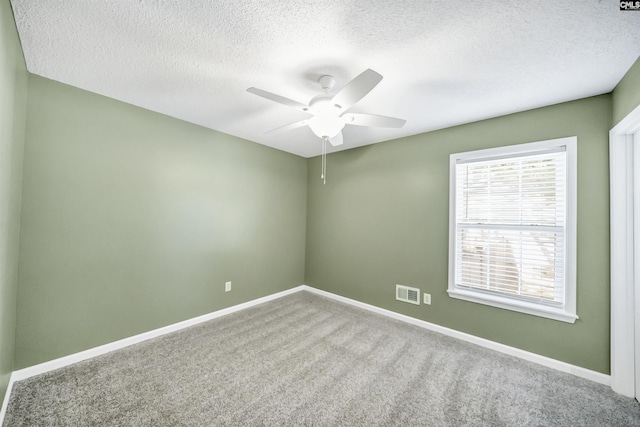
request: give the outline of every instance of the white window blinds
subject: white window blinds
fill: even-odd
[[[565,268],[567,209],[567,154],[564,146],[536,152],[476,159],[458,159],[455,165],[456,204],[455,208],[455,288],[502,295],[550,306],[565,306]]]

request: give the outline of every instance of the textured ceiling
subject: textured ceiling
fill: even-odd
[[[350,110],[407,119],[407,124],[399,130],[345,126],[343,146],[328,148],[331,152],[566,101],[610,92],[640,55],[640,12],[620,11],[618,0],[567,1],[559,0],[473,2],[457,0],[287,0],[275,1],[253,0],[103,0],[11,0],[28,68],[32,73],[197,124],[306,157],[320,154],[321,141],[306,127],[287,132],[265,133],[274,128],[307,118],[307,114],[246,92],[251,85],[305,103],[322,92],[316,80],[325,73],[336,76],[335,92],[368,67],[385,76],[379,85]]]

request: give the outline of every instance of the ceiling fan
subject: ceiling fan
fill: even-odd
[[[348,113],[347,111],[371,91],[384,77],[369,68],[353,79],[334,95],[329,94],[335,83],[335,78],[330,75],[322,75],[318,81],[325,93],[313,97],[307,105],[276,94],[253,87],[249,87],[246,91],[278,103],[312,114],[310,118],[273,129],[268,132],[292,130],[308,125],[312,132],[326,143],[327,141],[334,146],[343,144],[342,128],[346,125],[351,125],[377,127],[400,128],[405,124],[406,120],[386,116],[358,113]]]

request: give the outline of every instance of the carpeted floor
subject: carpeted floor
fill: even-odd
[[[636,400],[616,395],[610,388],[406,324],[305,292],[301,292],[243,311],[14,384],[4,426],[340,426],[640,426],[640,406]]]

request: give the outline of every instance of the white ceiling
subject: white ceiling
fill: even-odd
[[[385,76],[381,83],[350,110],[407,119],[407,124],[399,130],[345,126],[343,147],[329,147],[332,152],[566,101],[610,92],[640,55],[640,12],[620,11],[618,0],[584,0],[488,1],[436,0],[189,0],[11,0],[29,72],[304,157],[320,155],[321,141],[306,127],[283,133],[265,133],[274,128],[307,118],[307,114],[248,93],[246,89],[253,86],[305,103],[321,92],[316,80],[325,73],[336,76],[335,92],[368,67]]]

